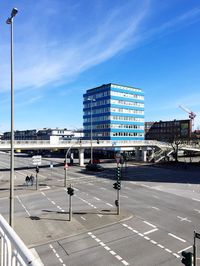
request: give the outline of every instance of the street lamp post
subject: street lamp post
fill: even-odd
[[[91,151],[91,158],[90,160],[92,165],[93,161],[93,147],[92,143],[93,139],[93,123],[92,119],[93,121],[92,110],[92,102],[93,102],[97,101],[95,99],[91,97],[92,98],[88,98],[88,99],[90,102],[90,117],[91,121],[90,128],[91,126],[90,131],[90,137]]]
[[[13,217],[14,215],[14,87],[13,70],[13,66],[14,62],[13,57],[13,19],[18,12],[17,8],[13,8],[11,14],[11,16],[7,19],[6,23],[10,25],[11,27],[11,47],[10,45],[11,53],[11,97],[11,142],[11,146],[10,165],[10,202],[9,219],[9,223],[11,227],[14,227]]]

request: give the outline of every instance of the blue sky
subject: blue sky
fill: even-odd
[[[177,119],[188,119],[188,114],[179,108],[180,104],[188,108],[197,114],[195,121],[195,128],[200,127],[200,0],[171,0],[165,1],[155,0],[41,0],[36,1],[18,0],[0,1],[0,132],[10,131],[10,28],[5,22],[14,6],[20,10],[14,21],[14,49],[15,62],[14,66],[15,94],[15,129],[18,130],[51,127],[82,128],[82,95],[88,89],[107,83],[114,83],[142,88],[145,94],[145,121],[153,121]]]

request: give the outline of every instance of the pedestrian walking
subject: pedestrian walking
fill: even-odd
[[[29,185],[30,177],[27,175],[25,179],[26,185],[28,186]]]
[[[34,177],[31,173],[30,180],[31,186],[33,186],[34,181]]]

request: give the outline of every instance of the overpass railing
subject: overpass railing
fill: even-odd
[[[27,265],[34,266],[41,266],[43,265],[39,260],[38,262],[38,258],[35,258],[31,252],[25,245],[13,229],[7,222],[3,217],[4,216],[0,215],[0,236],[1,240],[0,249],[1,264],[0,265],[3,266],[29,266]]]

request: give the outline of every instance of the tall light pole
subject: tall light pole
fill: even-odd
[[[91,121],[90,126],[90,137],[91,151],[91,158],[90,160],[92,165],[93,161],[93,148],[92,144],[93,138],[93,123],[92,119],[93,121],[92,111],[93,113],[92,108],[92,102],[95,102],[96,100],[94,98],[90,97],[89,96],[88,101],[90,101],[90,117]]]
[[[14,223],[13,219],[14,213],[14,86],[13,71],[13,67],[14,63],[13,56],[13,19],[18,12],[17,8],[13,8],[11,14],[11,16],[7,19],[6,23],[10,25],[11,31],[11,44],[10,48],[11,54],[11,139],[10,141],[11,145],[10,164],[10,202],[9,219],[9,223],[11,227],[14,227]]]

